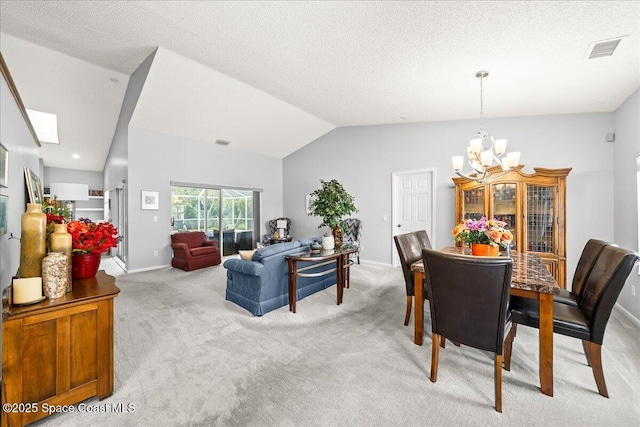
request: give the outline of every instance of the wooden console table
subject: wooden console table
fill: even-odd
[[[60,298],[26,306],[11,306],[3,308],[2,339],[3,403],[10,411],[2,411],[2,426],[23,426],[50,415],[42,409],[56,405],[72,405],[94,396],[104,399],[113,393],[113,315],[114,299],[120,291],[115,284],[115,278],[100,270],[94,279],[73,280],[73,291]]]

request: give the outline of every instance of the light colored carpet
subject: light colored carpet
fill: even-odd
[[[602,356],[610,399],[600,397],[578,340],[555,335],[555,397],[549,398],[538,391],[537,330],[520,326],[515,343],[511,372],[503,371],[503,415],[494,411],[493,355],[464,346],[457,348],[449,343],[440,353],[438,383],[429,382],[430,339],[421,347],[412,343],[413,327],[402,325],[406,298],[401,270],[363,263],[353,268],[351,289],[346,290],[342,306],[335,305],[335,286],[298,302],[298,313],[292,315],[285,306],[262,317],[252,317],[246,310],[224,300],[226,271],[220,266],[189,272],[168,268],[116,277],[121,291],[115,302],[115,393],[101,402],[95,398],[83,402],[93,408],[133,404],[134,412],[118,412],[58,414],[36,423],[43,426],[182,426],[357,426],[472,425],[637,426],[640,415],[640,357],[639,328],[615,311],[610,321]],[[431,331],[427,313],[426,331]]]

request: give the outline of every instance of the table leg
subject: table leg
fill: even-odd
[[[418,345],[422,345],[424,332],[424,309],[423,286],[422,287],[423,279],[423,273],[419,271],[415,271],[414,274],[414,343]]]
[[[539,359],[540,381],[542,393],[552,397],[553,395],[553,295],[548,293],[540,293],[539,296]]]
[[[296,312],[296,308],[297,278],[297,263],[295,259],[288,259],[289,278],[288,283],[289,311]]]
[[[344,257],[345,256],[341,255],[336,258],[337,268],[337,305],[340,305],[342,303],[344,284]]]

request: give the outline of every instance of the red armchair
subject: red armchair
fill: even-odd
[[[189,271],[201,268],[217,265],[221,263],[221,256],[220,251],[215,240],[205,240],[205,232],[198,231],[194,232],[186,232],[176,233],[171,235],[173,255],[171,263],[173,267]]]

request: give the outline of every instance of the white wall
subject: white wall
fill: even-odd
[[[615,142],[612,144],[614,148],[614,222],[614,241],[622,247],[638,251],[638,212],[637,203],[636,154],[640,152],[640,90],[636,90],[618,109],[615,113]],[[630,276],[617,302],[635,317],[640,320],[640,278],[637,267]],[[631,286],[635,286],[636,296],[632,296]]]
[[[162,265],[169,265],[171,260],[170,236],[172,231],[170,222],[171,216],[171,182],[218,185],[262,190],[262,222],[282,215],[282,159],[236,150],[232,148],[178,137],[138,128],[130,127],[128,155],[129,168],[128,189],[128,242],[129,256],[127,266],[129,270],[144,269]],[[141,210],[140,194],[144,191],[159,191],[159,210]],[[159,254],[156,258],[152,253],[157,250]],[[153,220],[157,216],[158,222]]]
[[[391,264],[393,250],[392,225],[391,174],[400,171],[428,168],[436,168],[436,232],[432,239],[436,248],[453,244],[449,233],[455,222],[454,215],[455,203],[452,182],[451,156],[464,154],[469,141],[478,130],[479,120],[454,121],[338,128],[284,159],[284,214],[293,220],[293,235],[300,237],[319,234],[317,227],[321,220],[305,215],[304,197],[319,186],[319,179],[338,179],[355,198],[355,203],[360,212],[354,215],[363,220],[362,259]],[[606,134],[614,130],[613,113],[594,113],[565,115],[485,119],[485,129],[495,137],[508,138],[508,151],[520,151],[525,171],[532,172],[533,166],[550,168],[573,167],[567,179],[567,225],[568,283],[571,278],[584,244],[590,237],[613,241],[613,223],[602,219],[613,218],[613,145],[604,141]]]

